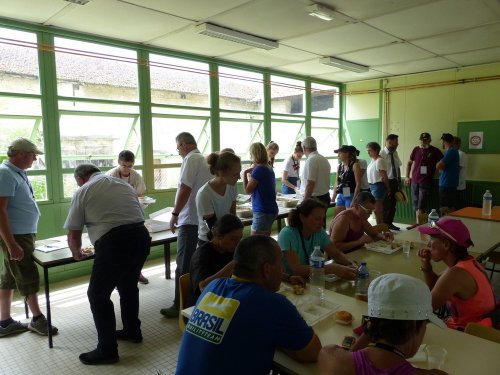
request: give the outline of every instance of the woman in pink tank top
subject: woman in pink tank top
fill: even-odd
[[[467,227],[458,219],[442,218],[432,226],[420,226],[419,231],[431,236],[428,247],[420,250],[419,254],[425,279],[432,293],[432,302],[435,309],[445,306],[443,312],[448,327],[461,330],[470,322],[480,322],[484,316],[495,308],[495,298],[492,286],[482,266],[473,257],[468,254],[467,248],[473,244]],[[442,261],[449,267],[439,275],[433,271],[431,260],[435,262]]]

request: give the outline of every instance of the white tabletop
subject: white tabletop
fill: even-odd
[[[441,329],[431,324],[429,324],[422,344],[433,344],[443,346],[448,352],[443,370],[454,375],[468,375],[475,374],[488,375],[498,374],[500,367],[500,344],[482,339],[451,329]],[[333,344],[340,344],[345,335],[353,336],[352,329],[360,325],[362,315],[367,313],[367,303],[327,290],[325,297],[343,306],[340,309],[350,311],[355,319],[351,327],[336,323],[331,315],[314,326],[314,330],[321,340],[322,345]],[[307,375],[319,373],[317,363],[311,364],[303,364],[292,359],[277,349],[273,360],[281,367],[293,374]]]

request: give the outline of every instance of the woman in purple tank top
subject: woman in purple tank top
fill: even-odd
[[[363,320],[364,334],[359,342],[370,343],[359,351],[349,352],[338,346],[334,345],[324,346],[318,358],[321,375],[333,374],[338,375],[406,375],[429,374],[444,375],[448,373],[436,369],[426,370],[413,367],[407,360],[416,354],[425,335],[427,322],[431,322],[442,328],[447,326],[433,313],[432,304],[432,298],[429,288],[420,280],[410,276],[395,273],[380,276],[370,284],[368,292],[368,313]]]

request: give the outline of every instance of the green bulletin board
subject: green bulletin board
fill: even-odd
[[[461,148],[465,153],[476,154],[496,154],[500,153],[500,120],[494,120],[490,121],[478,121],[458,122],[457,127],[457,132],[462,141]],[[482,138],[483,145],[482,149],[469,149],[469,138],[470,132],[483,132],[483,140]]]

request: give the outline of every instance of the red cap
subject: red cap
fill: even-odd
[[[467,248],[474,245],[470,237],[469,229],[464,225],[462,221],[458,219],[454,219],[445,217],[436,222],[436,226],[432,227],[432,226],[423,225],[418,227],[419,232],[430,235],[435,235],[452,241],[461,247]]]

